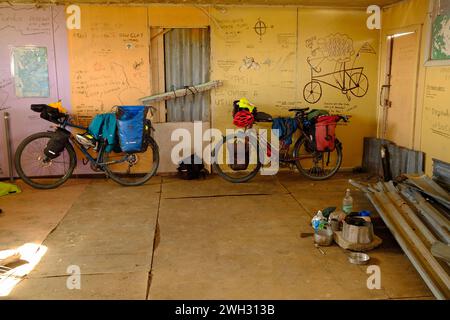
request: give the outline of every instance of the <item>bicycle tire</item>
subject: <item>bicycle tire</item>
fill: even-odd
[[[159,156],[159,148],[155,140],[151,136],[147,137],[148,141],[148,147],[152,149],[153,155],[153,165],[151,171],[144,176],[140,179],[134,182],[130,182],[126,180],[126,178],[112,171],[109,165],[104,165],[104,169],[108,176],[114,181],[124,186],[139,186],[144,184],[152,178],[156,173],[159,166],[160,157]],[[104,151],[101,158],[103,162],[108,153]]]
[[[236,178],[228,175],[221,169],[219,165],[215,159],[215,154],[216,150],[219,150],[219,147],[224,144],[230,139],[233,139],[237,136],[233,135],[228,136],[222,138],[224,139],[216,145],[212,152],[212,166],[214,171],[221,177],[227,181],[234,183],[244,183],[249,181],[255,177],[261,168],[261,163],[259,160],[259,154],[257,156],[257,163],[255,169],[251,171],[248,175],[240,178]],[[259,146],[256,142],[256,149],[259,153]],[[251,142],[255,146],[255,142],[251,140],[250,144]]]
[[[296,166],[300,173],[311,180],[320,181],[326,180],[332,177],[337,173],[340,168],[342,164],[343,157],[342,150],[342,146],[338,139],[336,142],[336,147],[335,151],[336,151],[338,156],[337,160],[336,165],[327,175],[321,176],[312,175],[309,171],[303,168],[298,160],[295,161]],[[299,158],[299,152],[301,148],[306,141],[305,137],[299,139],[296,144],[294,148],[294,153],[293,151],[294,158]],[[321,153],[324,154],[325,152]]]
[[[67,173],[60,179],[56,183],[50,184],[42,184],[34,182],[31,177],[28,177],[25,173],[22,166],[21,160],[23,152],[26,146],[35,140],[43,138],[52,138],[55,132],[41,132],[29,136],[22,141],[19,145],[16,151],[14,160],[15,164],[16,170],[20,178],[26,183],[34,188],[39,189],[53,189],[58,187],[63,184],[69,179],[73,172],[75,168],[77,163],[77,159],[75,151],[72,145],[68,142],[65,147],[69,155],[70,159],[70,164]]]

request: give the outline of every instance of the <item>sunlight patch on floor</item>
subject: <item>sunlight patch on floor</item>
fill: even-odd
[[[49,249],[45,246],[32,243],[28,243],[16,249],[0,251],[0,261],[4,261],[0,267],[0,297],[5,297],[9,295],[17,284],[27,276],[36,266]]]

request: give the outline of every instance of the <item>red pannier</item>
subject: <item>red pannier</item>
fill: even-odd
[[[321,116],[317,118],[315,126],[315,134],[316,150],[320,152],[330,152],[334,151],[336,146],[335,142],[336,140],[335,131],[337,124],[340,119],[340,116]]]

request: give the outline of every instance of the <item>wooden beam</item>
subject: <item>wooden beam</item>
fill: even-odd
[[[193,86],[188,86],[185,88],[175,90],[171,92],[160,93],[139,99],[143,104],[148,105],[148,104],[163,101],[174,99],[181,97],[198,93],[214,89],[223,85],[223,82],[216,80],[217,81],[212,81],[205,83]]]
[[[162,36],[165,32],[163,28],[157,28],[153,27],[150,29],[151,41],[150,47],[151,51],[151,80],[152,78],[151,94],[155,94],[159,92],[165,91],[165,74],[164,41],[164,37]],[[154,116],[153,120],[158,123],[162,123],[166,122],[166,106],[164,101],[160,101],[153,104],[157,111]]]

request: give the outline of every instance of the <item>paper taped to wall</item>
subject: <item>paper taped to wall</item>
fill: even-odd
[[[47,47],[42,47],[26,46],[24,47],[17,47],[13,48],[12,58],[13,60],[13,68],[12,72],[15,80],[15,88],[16,96],[21,98],[30,97],[49,97],[50,93],[49,86],[48,61],[47,54]]]

